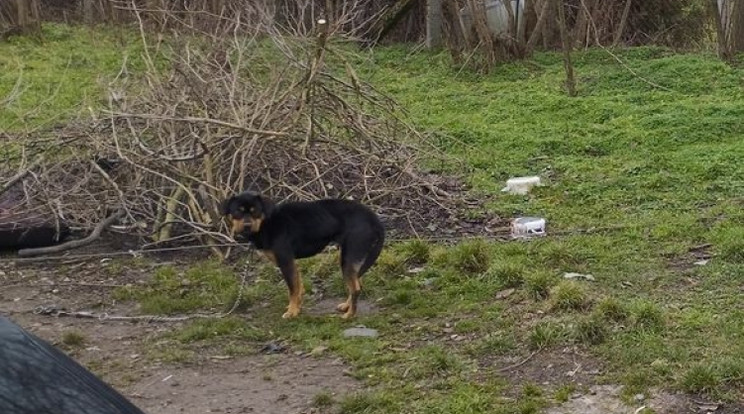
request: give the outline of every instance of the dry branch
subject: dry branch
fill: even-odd
[[[44,254],[57,253],[85,246],[99,239],[103,231],[124,215],[124,210],[119,210],[99,223],[95,228],[90,235],[82,239],[69,241],[55,246],[36,248],[22,249],[17,252],[20,257],[28,257],[44,255]]]

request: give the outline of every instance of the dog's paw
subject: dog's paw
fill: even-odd
[[[341,317],[342,319],[346,319],[346,320],[354,318],[355,314],[351,309],[348,309]]]
[[[350,305],[348,302],[345,302],[338,304],[336,308],[339,312],[347,312],[349,309]]]
[[[299,309],[288,309],[282,316],[283,319],[288,319],[297,317],[299,315],[300,311]]]

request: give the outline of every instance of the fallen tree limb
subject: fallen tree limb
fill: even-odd
[[[57,253],[68,250],[85,246],[91,243],[99,238],[104,230],[110,226],[115,221],[124,215],[124,210],[120,209],[97,225],[90,235],[82,239],[74,240],[54,246],[35,248],[22,249],[17,252],[20,257],[29,257],[42,255],[52,253]]]

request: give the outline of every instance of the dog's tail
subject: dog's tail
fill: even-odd
[[[375,235],[376,236],[374,240],[371,244],[367,255],[360,270],[359,274],[362,275],[375,263],[381,252],[384,245],[385,235],[384,229],[381,224],[378,230]]]

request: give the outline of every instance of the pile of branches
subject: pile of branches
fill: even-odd
[[[157,44],[146,42],[143,76],[129,76],[130,68],[125,65],[110,87],[108,108],[95,119],[69,125],[54,135],[60,138],[36,148],[44,162],[34,162],[34,155],[22,158],[20,170],[30,172],[23,182],[27,206],[49,209],[78,228],[90,230],[112,215],[123,217],[115,229],[149,239],[150,243],[199,241],[217,244],[231,240],[224,221],[217,211],[220,200],[245,189],[266,193],[277,201],[318,199],[326,197],[349,198],[364,202],[379,211],[392,234],[437,235],[452,233],[468,209],[462,197],[463,187],[458,181],[419,171],[418,166],[434,162],[449,162],[407,123],[399,106],[360,79],[355,71],[343,43],[332,40],[327,23],[318,25],[312,38],[290,38],[266,30],[251,36],[238,35],[208,38],[179,37]]]

